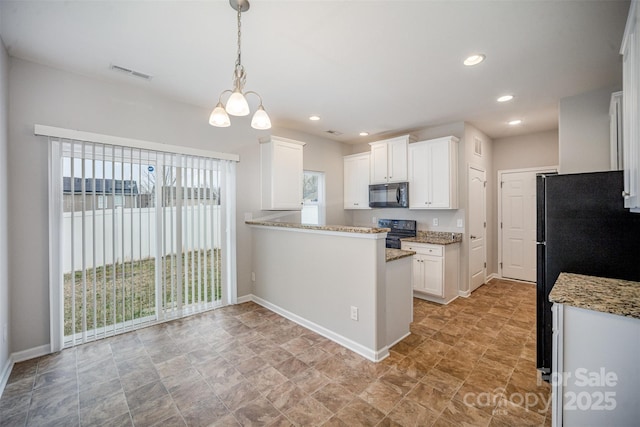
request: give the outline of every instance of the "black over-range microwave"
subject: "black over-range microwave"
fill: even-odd
[[[369,186],[369,207],[376,208],[389,208],[391,207],[408,208],[408,182],[401,182],[399,183],[377,184]]]

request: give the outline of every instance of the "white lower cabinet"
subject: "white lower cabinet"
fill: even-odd
[[[412,284],[415,297],[439,303],[445,304],[456,298],[458,293],[459,244],[439,245],[402,242],[402,249],[416,252],[412,261]]]
[[[640,383],[640,369],[638,361],[640,350],[640,319],[569,306],[565,304],[554,303],[552,307],[553,316],[552,391],[552,426],[637,426],[640,419],[640,408],[638,394],[638,387]]]

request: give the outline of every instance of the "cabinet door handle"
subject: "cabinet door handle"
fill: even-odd
[[[472,239],[473,240],[477,238],[476,236],[472,235],[471,234],[470,239]]]

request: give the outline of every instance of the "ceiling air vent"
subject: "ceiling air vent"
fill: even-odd
[[[325,132],[335,136],[339,136],[343,133],[335,130],[328,130],[326,131]]]
[[[119,72],[130,75],[131,76],[143,79],[148,81],[152,79],[152,76],[138,71],[133,70],[120,66],[113,64],[111,64],[110,69]]]

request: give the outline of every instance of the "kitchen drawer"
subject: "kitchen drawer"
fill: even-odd
[[[420,254],[426,255],[437,256],[443,256],[443,246],[439,245],[429,245],[409,243],[403,243],[403,249],[414,251]]]

